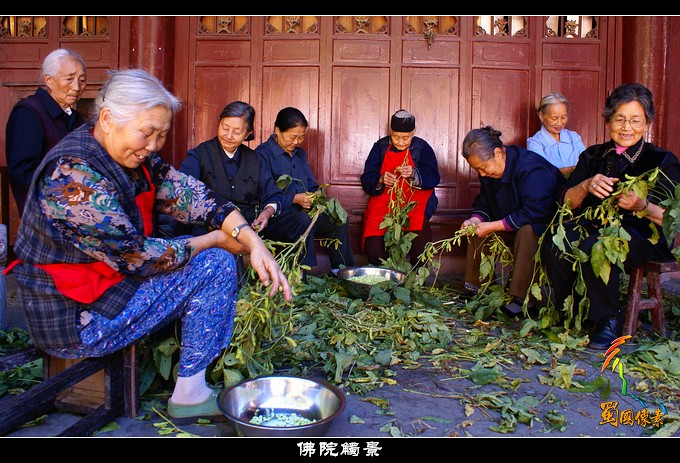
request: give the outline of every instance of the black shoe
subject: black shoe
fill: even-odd
[[[510,318],[515,319],[519,318],[522,313],[522,303],[515,299],[514,300],[500,308],[503,313]]]
[[[500,308],[503,313],[510,318],[516,319],[520,317],[523,313],[523,300],[517,299],[519,298],[514,298],[513,301],[508,304],[503,306]],[[533,318],[537,316],[539,312],[539,310],[533,303],[529,303],[527,307],[527,312],[530,317]]]
[[[599,350],[605,350],[609,348],[614,340],[622,335],[622,328],[621,317],[617,315],[613,317],[602,320],[598,328],[592,336],[591,340],[588,345],[589,348]]]

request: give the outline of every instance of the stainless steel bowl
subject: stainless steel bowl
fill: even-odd
[[[333,421],[342,413],[346,404],[346,398],[338,388],[325,381],[298,377],[282,376],[265,376],[257,378],[245,380],[222,391],[218,398],[218,407],[234,425],[238,434],[250,437],[319,437],[324,435]],[[274,415],[279,413],[289,416],[303,417],[314,422],[307,424],[290,426],[286,421],[282,422],[275,419],[261,424],[255,424],[250,421],[257,415]]]
[[[371,275],[374,276],[379,276],[385,279],[384,283],[377,284],[388,288],[394,286],[403,284],[406,279],[406,274],[397,270],[379,267],[369,266],[358,266],[356,267],[347,267],[339,270],[337,277],[342,280],[347,291],[352,297],[364,299],[368,298],[373,285],[363,283],[351,280],[355,277]]]

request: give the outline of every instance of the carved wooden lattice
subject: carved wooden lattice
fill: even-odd
[[[62,22],[61,37],[98,37],[109,36],[109,22],[108,17],[102,16],[64,16]]]
[[[197,30],[200,35],[250,35],[250,17],[246,16],[202,16],[198,18],[198,26]]]
[[[274,34],[319,34],[318,16],[268,16],[266,19],[266,28],[265,32],[269,35]]]
[[[558,37],[571,39],[578,38],[598,38],[598,29],[599,17],[593,16],[547,16],[545,22],[545,37]]]
[[[438,36],[453,36],[457,37],[459,35],[458,22],[458,18],[454,16],[406,16],[404,19],[404,33],[407,35],[417,34],[422,35],[427,44],[428,48],[430,48]]]
[[[0,16],[0,39],[15,38],[41,38],[47,36],[47,21],[45,16]]]
[[[475,35],[480,36],[515,37],[528,37],[527,25],[528,18],[525,16],[475,16]]]
[[[389,34],[389,21],[387,16],[339,16],[335,18],[335,33],[342,34],[370,34],[385,35]]]

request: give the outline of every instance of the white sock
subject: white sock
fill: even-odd
[[[197,404],[206,400],[213,391],[207,385],[205,378],[205,369],[200,372],[190,377],[178,377],[170,401],[176,404]]]

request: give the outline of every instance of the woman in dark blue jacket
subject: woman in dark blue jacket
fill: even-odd
[[[475,224],[475,234],[468,245],[465,278],[465,288],[475,292],[480,286],[481,250],[491,233],[497,233],[513,250],[514,261],[507,291],[514,298],[512,302],[501,309],[511,317],[519,316],[533,275],[535,254],[538,250],[538,239],[552,219],[557,209],[556,194],[562,176],[557,168],[541,156],[516,145],[505,146],[500,139],[502,133],[489,126],[469,131],[463,142],[462,154],[472,168],[479,173],[480,191],[473,203],[471,217],[464,221],[461,229]]]

